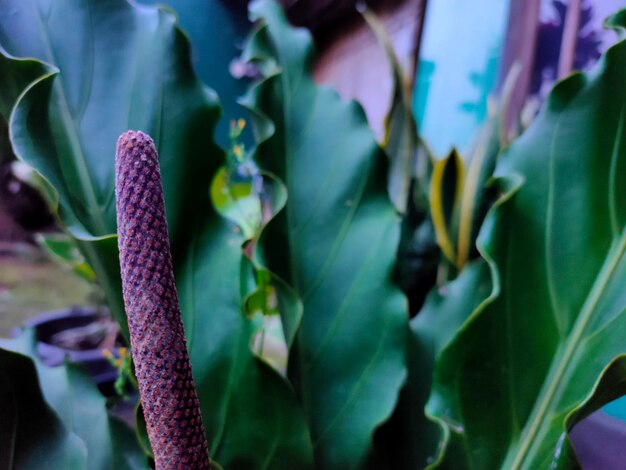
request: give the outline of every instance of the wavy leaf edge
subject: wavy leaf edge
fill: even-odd
[[[488,185],[494,185],[504,190],[490,208],[477,237],[476,245],[481,257],[487,262],[491,273],[492,291],[472,313],[440,352],[435,363],[435,376],[437,359],[450,349],[481,315],[500,295],[502,290],[500,270],[490,251],[488,238],[495,216],[526,183],[525,177],[517,172],[501,173],[499,163],[492,178],[488,181]],[[559,441],[555,454],[569,442],[567,438],[569,431],[579,422],[611,400],[596,401],[609,372],[617,365],[626,364],[626,353],[616,356],[604,367],[584,399],[579,402],[577,406],[569,410],[562,422],[563,428],[563,438]],[[443,462],[453,431],[457,424],[435,414],[431,409],[434,394],[432,390],[425,408],[425,416],[439,426],[442,434],[437,454],[427,469],[431,470],[439,467]],[[589,72],[576,71],[558,82],[554,85],[543,106],[547,107],[560,98],[565,98],[565,102],[569,102],[582,86],[581,82],[589,78]],[[604,67],[605,56],[618,47],[623,47],[626,42],[626,8],[606,18],[603,24],[604,28],[614,30],[619,38],[603,55],[598,64]],[[499,161],[506,160],[509,146],[500,151]],[[622,239],[622,245],[626,244],[626,230],[616,237]],[[615,242],[607,250],[605,262],[613,250]],[[604,270],[604,263],[596,275],[596,282]],[[626,384],[621,394],[626,394]],[[590,290],[595,289],[595,281]],[[588,297],[581,308],[586,304]]]

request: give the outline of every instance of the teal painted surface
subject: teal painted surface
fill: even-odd
[[[416,81],[413,107],[421,135],[438,157],[443,157],[455,146],[462,154],[466,155],[487,115],[487,100],[496,83],[508,20],[509,0],[436,0],[428,2]]]
[[[606,413],[619,419],[626,420],[626,396],[618,399],[608,404],[603,408]]]

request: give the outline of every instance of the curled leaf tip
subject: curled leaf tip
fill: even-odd
[[[149,436],[158,470],[165,470],[182,468],[199,469],[210,469],[207,445],[189,359],[173,273],[158,156],[153,140],[148,135],[138,131],[128,131],[118,138],[116,158],[116,193],[118,236],[123,292],[139,389]]]

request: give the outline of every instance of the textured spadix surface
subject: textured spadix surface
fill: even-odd
[[[152,138],[141,132],[128,131],[119,138],[116,156],[116,188],[118,236],[124,300],[127,314],[137,378],[149,436],[158,469],[183,468],[203,469],[209,467],[208,452],[198,400],[194,385],[174,279],[168,236],[163,194],[157,153]]]

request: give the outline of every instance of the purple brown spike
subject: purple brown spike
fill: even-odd
[[[158,470],[183,469],[210,469],[208,450],[190,364],[173,272],[158,157],[152,138],[142,132],[128,131],[118,139],[116,157],[116,188],[118,237],[124,300],[129,326],[133,356],[148,433]]]

